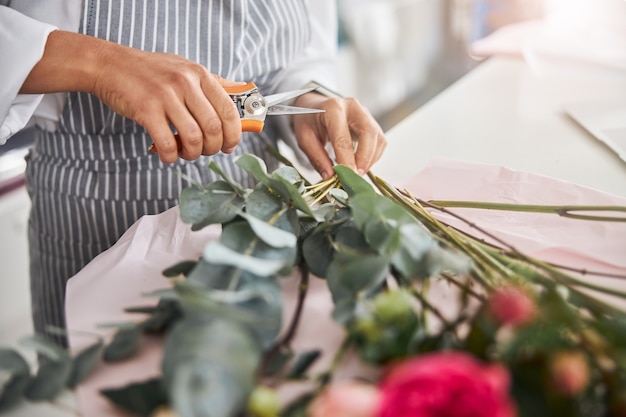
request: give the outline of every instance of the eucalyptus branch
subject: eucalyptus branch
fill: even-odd
[[[410,293],[417,298],[424,308],[432,312],[442,323],[447,329],[453,327],[446,317],[433,305],[414,287],[412,285],[409,289]]]
[[[303,309],[304,303],[308,290],[309,278],[310,274],[307,266],[304,263],[299,266],[301,271],[300,278],[300,282],[298,288],[298,295],[296,303],[296,308],[293,317],[287,330],[281,340],[276,344],[284,347],[288,347],[295,335],[300,321]]]
[[[444,272],[439,275],[446,280],[446,282],[450,283],[455,286],[461,290],[466,292],[471,295],[479,301],[482,302],[486,301],[486,298],[482,295],[469,288],[469,284],[464,285],[459,282],[450,274]]]

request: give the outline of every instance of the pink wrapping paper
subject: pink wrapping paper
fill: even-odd
[[[156,216],[146,216],[137,221],[122,237],[116,245],[95,259],[67,284],[66,311],[72,351],[77,351],[93,342],[93,338],[78,333],[86,331],[110,338],[113,330],[98,327],[103,324],[137,320],[139,316],[123,313],[126,307],[153,304],[156,300],[143,295],[157,289],[169,287],[168,281],[160,275],[162,270],[182,260],[198,259],[206,242],[219,237],[219,227],[209,227],[197,232],[191,232],[189,227],[180,221],[177,207]],[[585,269],[626,274],[626,223],[592,222],[560,218],[554,215],[463,209],[452,209],[527,254],[549,261]],[[486,201],[537,204],[560,204],[626,205],[626,198],[611,195],[562,181],[494,166],[435,159],[426,169],[402,186],[421,199]],[[104,388],[120,387],[132,382],[142,381],[159,374],[161,355],[160,341],[156,338],[146,340],[138,357],[114,365],[102,364],[76,391],[81,413],[88,417],[123,417],[128,415],[113,407],[98,392]],[[293,346],[297,351],[324,347],[324,353],[311,371],[326,369],[343,336],[343,330],[330,318],[331,298],[324,281],[313,277],[298,333]],[[297,276],[281,279],[285,303],[284,327],[291,317],[295,303]],[[354,375],[375,376],[375,370],[365,368],[353,359],[342,371],[338,378]],[[280,391],[284,400],[290,399],[307,387],[290,385]],[[435,215],[450,224],[475,232],[461,223],[442,214]],[[444,293],[439,295],[447,303]],[[598,279],[590,276],[585,279]]]

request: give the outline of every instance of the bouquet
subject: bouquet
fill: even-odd
[[[262,160],[245,154],[236,162],[259,182],[255,189],[245,189],[228,177],[216,164],[209,167],[223,178],[211,184],[193,184],[180,195],[180,216],[194,231],[218,223],[223,228],[219,239],[208,244],[201,257],[174,264],[162,273],[171,278],[171,287],[149,294],[159,301],[144,307],[128,307],[139,319],[118,325],[113,340],[99,340],[74,356],[37,336],[28,340],[46,360],[33,376],[26,361],[13,349],[0,349],[0,409],[7,408],[23,397],[32,400],[51,400],[66,387],[74,387],[86,378],[99,360],[113,362],[132,358],[146,333],[163,337],[164,353],[160,378],[102,391],[112,402],[137,415],[296,417],[343,416],[353,417],[424,416],[623,416],[626,409],[626,314],[604,296],[623,299],[626,294],[582,280],[579,273],[527,256],[493,236],[490,243],[443,224],[432,215],[434,210],[450,213],[446,207],[467,206],[490,209],[543,211],[586,219],[624,221],[624,216],[603,214],[626,212],[626,207],[564,207],[491,205],[487,203],[423,201],[369,173],[369,182],[344,166],[335,166],[335,178],[311,185],[289,163],[269,174]],[[321,350],[297,351],[292,344],[311,282],[324,279],[333,298],[332,318],[344,328],[345,337],[326,371],[311,372]],[[299,279],[294,315],[282,326],[281,279]],[[338,380],[337,371],[350,355],[376,371],[368,377]],[[300,381],[309,381],[308,390],[286,404],[277,393],[280,387]],[[434,289],[454,294],[458,301],[453,308],[439,304],[432,296]]]

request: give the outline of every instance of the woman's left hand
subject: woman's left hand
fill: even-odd
[[[325,149],[327,143],[331,142],[336,158],[336,163],[345,165],[353,169],[361,175],[367,173],[375,162],[381,157],[387,142],[381,127],[366,108],[353,98],[329,98],[315,92],[311,92],[298,97],[294,104],[295,106],[324,109],[323,113],[306,114],[293,116],[293,127],[299,146],[306,155],[313,166],[320,174],[324,180],[334,176],[333,162]]]

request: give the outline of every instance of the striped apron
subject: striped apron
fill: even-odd
[[[113,112],[94,96],[83,93],[70,93],[57,130],[53,132],[38,130],[27,168],[27,186],[32,202],[29,226],[32,307],[35,330],[44,334],[47,326],[64,327],[64,296],[66,281],[96,256],[113,245],[129,226],[143,215],[160,213],[177,204],[178,195],[187,184],[187,178],[204,183],[216,180],[214,173],[206,168],[212,159],[235,180],[246,186],[253,186],[254,180],[233,164],[233,158],[243,153],[253,153],[266,160],[270,170],[278,164],[266,151],[266,146],[277,141],[272,135],[244,133],[236,151],[232,155],[220,154],[190,162],[181,160],[169,165],[161,163],[157,155],[146,152],[152,141],[141,126]],[[283,71],[307,45],[310,31],[304,0],[85,0],[80,33],[149,51],[175,53],[206,66],[210,71],[228,79],[255,82],[263,94],[272,93]]]

